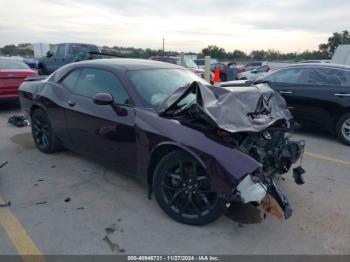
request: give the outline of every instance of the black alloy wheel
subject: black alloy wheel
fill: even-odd
[[[219,197],[217,193],[212,191],[209,177],[203,168],[194,157],[185,152],[180,150],[176,150],[165,156],[159,163],[155,171],[154,178],[154,189],[157,202],[166,214],[175,220],[182,223],[193,225],[202,225],[207,224],[215,220],[221,216],[225,209],[225,202]]]
[[[32,114],[31,119],[32,134],[34,142],[36,146],[41,152],[48,153],[52,153],[56,151],[60,148],[59,142],[56,137],[52,130],[50,122],[46,113],[43,109],[40,108],[35,110]]]

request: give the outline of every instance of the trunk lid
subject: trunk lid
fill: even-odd
[[[0,97],[9,97],[18,96],[18,89],[20,85],[21,85],[25,78],[30,77],[37,76],[36,72],[32,70],[6,70],[0,69]]]

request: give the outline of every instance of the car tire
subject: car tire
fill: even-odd
[[[350,145],[350,113],[347,113],[340,117],[341,118],[337,121],[336,128],[336,134],[337,136],[340,140],[341,141],[347,145]]]
[[[155,169],[153,183],[153,189],[155,193],[155,197],[162,210],[171,218],[181,223],[192,225],[204,225],[214,221],[222,215],[226,207],[223,199],[219,197],[216,192],[211,191],[210,179],[205,170],[193,156],[181,150],[176,150],[171,152],[162,158]]]
[[[60,143],[57,138],[52,129],[52,127],[47,114],[43,109],[40,108],[35,110],[32,114],[31,118],[31,122],[32,134],[34,142],[36,146],[41,152],[49,154],[58,151],[61,147]]]
[[[48,75],[47,71],[44,65],[40,64],[39,63],[38,70],[38,74],[41,75]]]

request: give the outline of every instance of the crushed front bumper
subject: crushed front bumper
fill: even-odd
[[[279,218],[287,219],[291,216],[293,211],[290,205],[287,197],[276,183],[276,178],[280,175],[276,174],[265,174],[262,170],[258,170],[258,174],[248,175],[238,184],[236,191],[238,194],[241,201],[245,203],[254,203],[258,204],[268,212],[275,215]],[[293,176],[295,183],[299,185],[304,184],[304,180],[303,175],[305,171],[301,166],[301,160],[303,156],[305,144],[303,140],[299,142],[293,142],[287,145],[289,148],[284,153],[282,160],[288,159],[289,164],[293,164],[300,160],[300,166],[293,169]],[[289,166],[287,171],[287,168],[284,173],[288,171],[291,165],[286,165]]]

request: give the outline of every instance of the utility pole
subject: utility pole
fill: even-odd
[[[163,56],[165,53],[164,46],[165,40],[163,36],[163,44],[162,47],[163,45],[162,51],[163,49]]]

